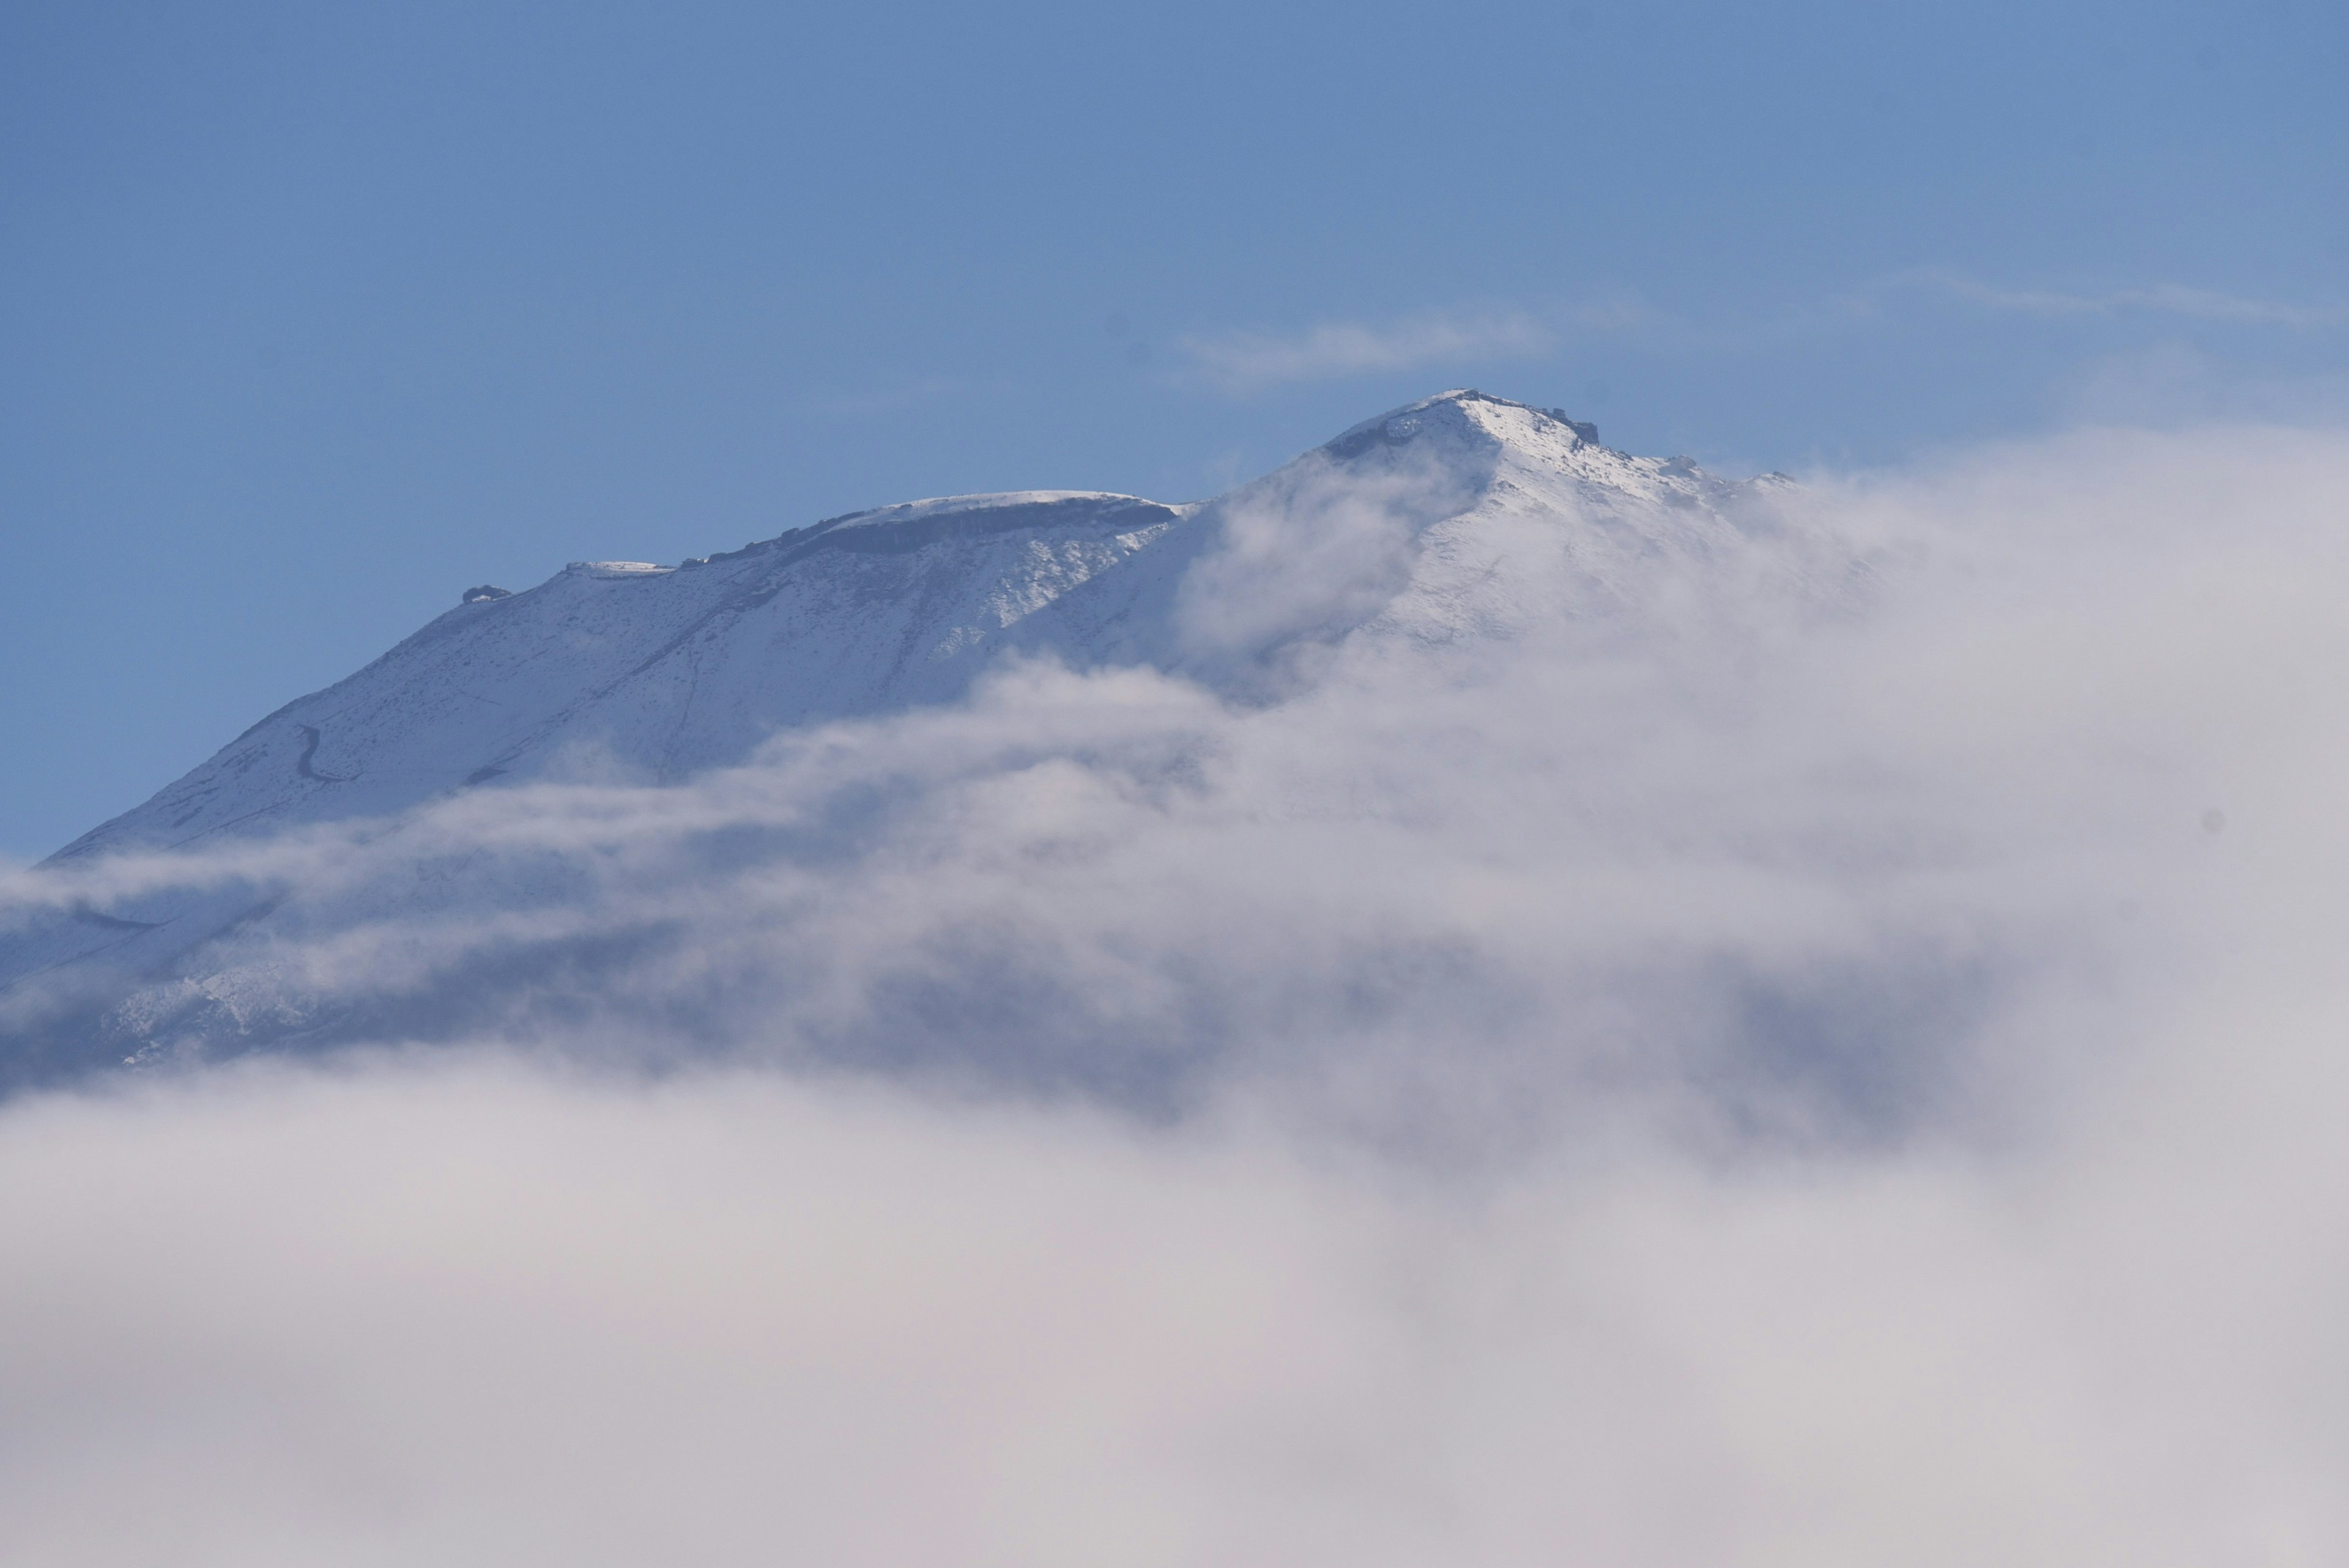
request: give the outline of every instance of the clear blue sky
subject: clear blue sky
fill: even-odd
[[[676,560],[856,507],[934,493],[1089,486],[1185,500],[1260,470],[1371,412],[1446,386],[1470,384],[1595,418],[1611,443],[1742,469],[1891,462],[1940,447],[2096,418],[2328,418],[2349,399],[2349,13],[2335,0],[2227,5],[954,5],[79,4],[0,9],[0,852],[34,857],[152,791],[285,699],[343,676],[484,580],[522,588],[577,557]]]

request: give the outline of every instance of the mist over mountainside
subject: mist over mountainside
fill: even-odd
[[[1634,458],[1599,445],[1594,426],[1473,391],[1455,390],[1366,421],[1265,478],[1209,501],[1170,505],[1128,496],[1047,490],[924,500],[847,515],[679,565],[582,562],[523,593],[485,586],[355,676],[282,707],[142,806],[85,834],[47,863],[59,872],[154,854],[222,865],[285,834],[356,824],[377,855],[408,856],[419,833],[400,813],[530,785],[660,789],[745,763],[761,746],[828,722],[882,719],[963,700],[981,676],[1040,660],[1062,672],[1145,670],[1248,707],[1295,700],[1350,659],[1420,656],[1632,616],[1695,584],[1764,579],[1823,606],[1849,590],[1855,562],[1824,539],[1790,529],[1773,503],[1789,481],[1722,480],[1681,459]],[[305,999],[300,965],[252,959],[321,912],[316,883],[227,872],[74,902],[0,938],[0,996],[31,1058],[70,1064],[74,1039],[103,1038],[106,1060],[166,1049],[200,1056],[295,1038],[344,1038],[359,1020]],[[468,978],[398,986],[409,1001],[390,1014],[362,1009],[365,1030],[438,1034],[480,1016],[484,995],[561,991],[552,975],[585,958],[554,941],[530,960],[471,958]],[[466,896],[470,875],[421,851],[411,867],[353,895],[369,905],[368,924]],[[562,907],[574,870],[509,871],[473,891],[485,903]]]
[[[0,7],[0,1492],[2,1568],[2349,1568],[2349,5],[1208,6],[98,4]]]
[[[1848,1564],[2326,1563],[2349,1543],[2344,1153],[2349,732],[2328,719],[2349,662],[2349,438],[2320,428],[2082,431],[1893,473],[1738,484],[1608,450],[1553,415],[1461,393],[1374,420],[1260,481],[1199,506],[1047,493],[887,508],[675,570],[591,565],[510,597],[482,591],[369,669],[264,721],[181,785],[43,865],[0,867],[6,1076],[0,1119],[0,1403],[15,1438],[0,1540],[9,1561],[767,1563],[779,1538],[836,1563],[1472,1565]]]

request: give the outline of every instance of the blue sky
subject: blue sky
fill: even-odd
[[[1092,486],[1187,500],[1250,475],[1376,410],[1454,384],[1568,407],[1631,450],[1687,452],[1728,469],[1868,465],[2089,421],[2332,420],[2349,401],[2349,21],[2337,5],[16,5],[0,15],[0,851],[33,857],[144,797],[281,702],[347,674],[484,580],[522,588],[578,557],[677,560],[860,506],[955,490]]]

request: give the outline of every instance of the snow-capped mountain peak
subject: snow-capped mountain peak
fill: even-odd
[[[1008,654],[1046,655],[1075,668],[1146,665],[1263,701],[1288,648],[1335,648],[1350,638],[1444,645],[1633,603],[1659,579],[1739,551],[1754,486],[1711,476],[1685,459],[1633,457],[1599,444],[1596,428],[1543,409],[1461,388],[1367,419],[1265,477],[1208,501],[1173,505],[1115,492],[1037,490],[934,498],[853,512],[679,563],[580,561],[523,593],[484,584],[359,672],[271,713],[182,779],[60,851],[52,865],[86,863],[116,850],[189,848],[326,821],[390,816],[439,797],[542,778],[583,776],[660,785],[746,758],[768,737],[812,723],[955,701]],[[75,970],[161,973],[187,965],[214,935],[257,916],[246,895],[178,892],[61,915],[0,941],[0,996],[27,975]]]
[[[286,705],[156,798],[68,846],[66,857],[401,809],[440,791],[527,777],[592,750],[607,765],[657,780],[739,759],[767,735],[797,724],[952,699],[1005,650],[1046,651],[1079,666],[1123,661],[1205,669],[1294,635],[1329,634],[1382,618],[1426,635],[1454,635],[1515,611],[1467,603],[1468,581],[1490,581],[1496,551],[1531,564],[1521,531],[1536,526],[1575,603],[1628,591],[1647,561],[1698,555],[1734,541],[1733,503],[1746,489],[1678,460],[1632,457],[1599,444],[1595,428],[1550,411],[1461,388],[1365,420],[1267,477],[1208,502],[1174,505],[1110,492],[1034,490],[933,498],[853,512],[673,565],[616,561],[577,562],[534,588],[511,594],[485,586],[348,679]]]

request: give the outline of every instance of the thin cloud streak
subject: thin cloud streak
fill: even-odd
[[[1885,286],[1899,289],[1921,289],[1940,292],[1993,311],[2052,318],[2144,314],[2221,324],[2270,326],[2305,331],[2323,330],[2349,325],[2349,309],[2313,306],[2256,299],[2172,284],[2088,294],[2043,289],[2006,289],[1989,285],[1961,273],[1939,269],[1923,269],[1896,275]]]
[[[1508,307],[1428,312],[1383,323],[1325,321],[1296,333],[1236,332],[1185,336],[1180,346],[1195,376],[1221,390],[1237,396],[1275,386],[1497,359],[1538,359],[1551,355],[1571,335],[1594,332],[1622,333],[1651,325],[1651,313],[1634,301],[1624,300],[1541,310]]]
[[[958,378],[936,375],[908,380],[894,387],[864,391],[837,390],[804,396],[796,407],[805,413],[864,418],[898,413],[973,390]]]
[[[1491,357],[1531,359],[1549,353],[1556,336],[1547,325],[1521,311],[1489,314],[1433,314],[1381,325],[1328,321],[1294,335],[1240,333],[1185,337],[1180,345],[1199,374],[1226,392],[1243,392],[1280,384],[1330,379]]]
[[[1179,343],[1193,378],[1228,396],[1247,396],[1278,386],[1496,360],[1548,358],[1577,338],[1602,337],[1677,354],[1732,353],[1849,329],[1853,322],[1880,319],[1905,299],[1936,295],[1986,311],[2052,321],[2145,317],[2306,333],[2349,327],[2349,308],[2267,300],[2174,284],[2091,292],[1993,286],[1956,269],[1926,266],[1883,276],[1834,300],[1735,325],[1658,311],[1632,298],[1540,310],[1517,307],[1431,312],[1387,322],[1326,321],[1294,333],[1237,331],[1193,335]]]

